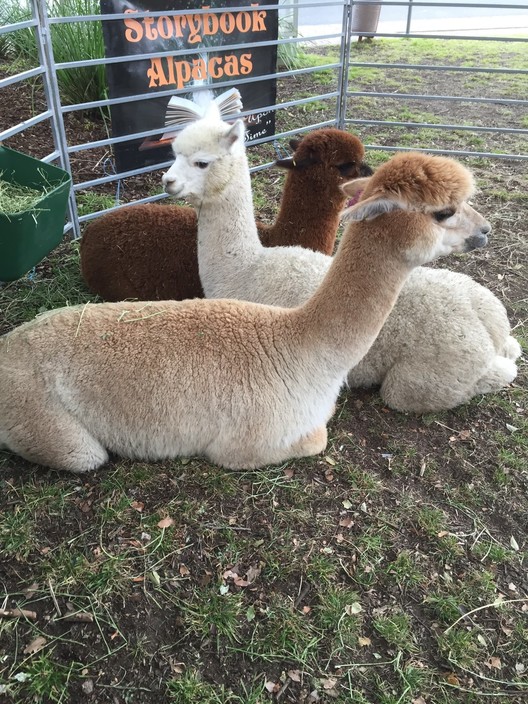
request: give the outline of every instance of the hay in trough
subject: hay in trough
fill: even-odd
[[[36,206],[48,192],[47,188],[41,190],[18,184],[3,178],[4,174],[0,171],[0,214],[8,216],[23,212],[36,210]]]

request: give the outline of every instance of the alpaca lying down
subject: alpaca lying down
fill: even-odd
[[[33,462],[76,472],[91,471],[106,462],[110,451],[129,458],[152,460],[179,456],[201,455],[218,464],[233,468],[253,468],[319,452],[326,448],[326,425],[349,369],[357,364],[375,339],[412,268],[453,251],[465,251],[485,243],[487,226],[482,218],[464,222],[466,226],[449,229],[429,214],[445,207],[459,207],[471,189],[471,178],[466,169],[452,160],[410,154],[398,156],[380,168],[365,189],[360,202],[348,210],[349,223],[332,264],[318,291],[302,307],[286,309],[233,300],[204,300],[92,304],[60,309],[43,315],[0,338],[0,445]],[[226,127],[220,142],[226,150],[245,137],[241,121]],[[403,193],[394,191],[404,167],[416,185]],[[209,168],[212,187],[227,177],[220,163]],[[431,189],[424,188],[424,179],[433,186],[440,176],[442,197],[431,196]]]
[[[466,402],[477,394],[496,391],[513,381],[517,372],[515,360],[521,352],[519,344],[510,334],[510,327],[504,306],[491,292],[463,274],[421,267],[411,273],[390,316],[371,349],[359,364],[349,371],[348,384],[353,387],[380,385],[382,398],[387,405],[401,411],[426,412],[447,409]],[[225,147],[223,137],[226,128],[213,111],[208,117],[185,128],[173,143],[175,162],[162,179],[168,193],[188,198],[201,209],[198,224],[198,252],[200,277],[207,298],[233,298],[288,307],[300,305],[314,293],[331,265],[331,257],[296,247],[265,249],[259,241],[253,218],[252,194],[244,145],[241,140]],[[442,179],[443,163],[415,155],[413,163],[417,168],[422,158],[425,177],[422,186],[434,208],[428,217],[451,234],[473,225],[476,230],[483,219],[464,201],[468,192],[453,193],[450,200],[446,199]],[[394,198],[407,198],[415,187],[413,170],[407,171],[408,160],[392,162],[401,166],[399,180],[392,185]],[[353,196],[361,185],[368,187],[368,179],[353,182],[348,188]],[[397,219],[384,219],[391,235]],[[196,154],[200,156],[200,166],[196,166]]]
[[[142,300],[177,299],[204,297],[198,270],[197,247],[197,222],[195,209],[174,205],[141,204],[124,207],[99,217],[88,224],[81,239],[80,254],[81,273],[89,289],[107,302],[135,298]],[[272,225],[257,223],[260,240],[266,247],[298,245],[328,254],[333,253],[339,220],[346,199],[339,186],[347,180],[372,173],[364,161],[364,148],[357,137],[342,130],[328,128],[313,131],[299,139],[290,140],[293,156],[275,163],[288,171],[278,217]]]

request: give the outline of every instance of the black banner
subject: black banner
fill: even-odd
[[[192,98],[192,86],[208,83],[216,97],[225,88],[214,89],[215,83],[276,73],[277,45],[235,50],[222,50],[222,46],[276,40],[278,35],[278,10],[260,10],[258,6],[271,3],[264,0],[253,0],[247,5],[240,0],[211,0],[203,5],[197,5],[196,0],[101,0],[101,14],[128,13],[131,18],[102,22],[107,57],[189,49],[188,55],[158,57],[145,60],[107,64],[109,96],[113,98],[189,88],[189,93],[178,93],[181,97]],[[171,160],[171,153],[165,120],[169,97],[149,99],[111,106],[112,130],[114,138],[160,127],[160,134],[149,138],[114,144],[117,171],[126,171]],[[248,119],[247,140],[273,135],[275,128],[275,111],[259,111],[260,107],[276,104],[276,82],[274,78],[236,85],[241,93],[244,109],[256,113]],[[180,16],[134,17],[137,12],[170,10],[190,11]],[[197,9],[222,8],[222,12],[196,14],[191,11]],[[248,9],[230,11],[230,7],[243,7]],[[214,47],[212,51],[199,50]]]

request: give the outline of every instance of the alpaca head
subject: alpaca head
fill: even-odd
[[[304,174],[309,174],[310,178],[323,184],[335,197],[342,198],[343,194],[340,188],[342,184],[353,178],[371,175],[372,171],[368,165],[364,163],[364,148],[360,140],[355,136],[345,131],[333,128],[324,128],[312,132],[299,139],[290,139],[290,145],[294,153],[290,158],[277,160],[275,165],[288,169],[293,173]]]
[[[173,142],[172,147],[175,158],[174,163],[161,178],[166,192],[174,196],[187,198],[192,202],[198,203],[202,201],[205,194],[222,190],[226,184],[233,179],[233,159],[245,152],[244,138],[245,130],[243,122],[239,119],[231,125],[223,121],[216,105],[212,102],[204,117],[192,123],[182,130]]]
[[[471,207],[466,201],[474,193],[474,183],[472,175],[466,168],[451,158],[434,156],[421,153],[398,153],[378,169],[372,177],[357,179],[343,186],[343,191],[351,198],[359,197],[358,202],[345,210],[344,216],[347,221],[366,221],[375,219],[387,231],[387,241],[391,240],[405,251],[406,257],[413,265],[426,263],[438,257],[457,252],[466,252],[486,245],[491,227],[487,220]]]

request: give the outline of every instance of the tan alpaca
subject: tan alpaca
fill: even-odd
[[[433,217],[440,208],[458,208],[472,189],[472,178],[465,168],[450,159],[414,154],[399,155],[380,168],[367,185],[360,202],[348,210],[350,221],[331,267],[317,292],[302,307],[287,309],[231,300],[205,300],[94,304],[56,310],[23,325],[0,339],[0,443],[28,460],[61,469],[84,473],[107,462],[108,452],[144,460],[200,455],[229,468],[253,468],[323,451],[326,444],[326,425],[349,369],[358,363],[375,339],[412,268],[448,253],[466,251],[485,242],[488,227],[483,218],[460,230],[447,229]],[[239,121],[229,128],[223,141],[227,150],[243,136],[243,125]],[[402,170],[408,175],[407,187],[399,188]],[[218,180],[228,178],[219,165]]]

